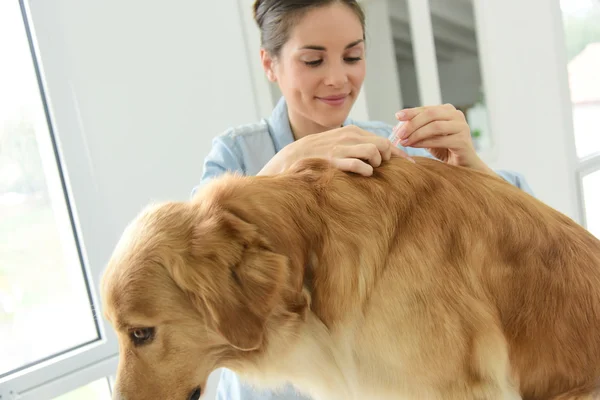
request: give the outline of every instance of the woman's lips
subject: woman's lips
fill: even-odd
[[[349,95],[346,94],[342,95],[338,95],[323,97],[317,97],[319,100],[331,106],[338,106],[343,105],[348,97],[348,96]]]

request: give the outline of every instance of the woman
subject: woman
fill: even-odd
[[[256,123],[233,128],[214,139],[212,148],[204,163],[204,171],[200,186],[227,171],[234,171],[247,175],[262,175],[279,173],[296,161],[308,157],[328,157],[337,168],[369,176],[382,161],[394,156],[422,156],[433,157],[450,164],[472,168],[491,174],[498,174],[511,183],[529,192],[529,187],[520,175],[505,171],[494,172],[478,157],[471,140],[470,130],[463,114],[450,105],[431,106],[400,110],[395,116],[401,123],[397,129],[380,122],[351,121],[348,116],[361,88],[365,75],[365,16],[356,0],[257,0],[254,4],[254,16],[261,32],[261,57],[262,65],[269,80],[278,84],[283,95],[269,118]],[[244,399],[276,400],[303,399],[290,387],[276,393],[258,392],[241,383],[233,372],[226,370],[221,375],[218,398],[231,400]],[[396,139],[394,144],[388,139],[393,134]]]

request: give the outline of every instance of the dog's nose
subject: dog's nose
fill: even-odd
[[[189,399],[190,400],[199,400],[201,395],[201,391],[200,387],[198,387],[190,394]]]

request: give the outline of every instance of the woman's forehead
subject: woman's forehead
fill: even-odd
[[[338,3],[328,6],[319,7],[309,11],[297,23],[290,33],[289,43],[295,50],[310,47],[316,47],[322,49],[331,49],[333,50],[344,49],[361,41],[363,37],[363,29],[360,20],[353,10],[343,4]]]

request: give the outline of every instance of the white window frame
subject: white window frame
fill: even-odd
[[[594,153],[594,154],[578,159],[576,168],[577,182],[577,191],[579,212],[581,223],[584,227],[589,228],[587,218],[583,180],[587,176],[600,171],[600,153]]]
[[[89,161],[89,150],[78,119],[77,100],[65,74],[62,63],[65,49],[44,43],[50,40],[47,35],[34,33],[44,31],[44,27],[34,23],[50,19],[35,17],[52,11],[52,2],[38,2],[19,0],[31,51],[41,97],[51,138],[38,140],[44,164],[51,163],[59,165],[66,198],[71,212],[72,226],[80,252],[80,258],[91,301],[90,312],[100,309],[99,298],[99,280],[106,263],[106,255],[95,249],[98,243],[107,243],[111,224],[110,213],[103,207],[102,198],[98,193],[92,166]],[[51,399],[97,380],[110,377],[116,370],[118,358],[118,347],[115,335],[101,315],[96,314],[100,339],[0,378],[0,399],[38,400]],[[50,175],[49,186],[57,185]]]
[[[565,126],[565,134],[569,136],[566,141],[566,150],[570,154],[574,171],[575,186],[577,203],[577,210],[576,221],[588,230],[588,224],[583,183],[583,179],[587,176],[600,170],[600,152],[593,153],[584,157],[577,156],[575,141],[575,133],[573,121],[573,104],[571,100],[571,94],[568,76],[568,59],[565,44],[565,33],[562,20],[563,14],[560,4],[557,0],[552,8],[555,25],[557,27],[555,43],[557,59],[558,63],[564,70],[562,81],[562,95],[563,109],[567,117],[567,126]]]

